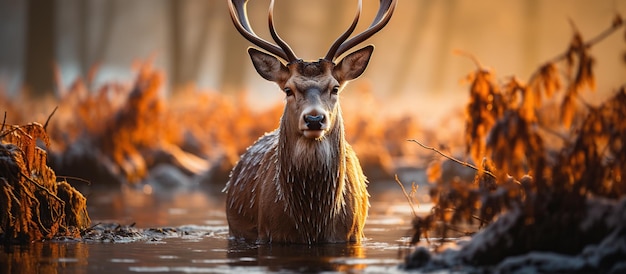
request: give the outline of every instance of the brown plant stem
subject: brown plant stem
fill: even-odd
[[[45,132],[46,130],[48,125],[53,115],[54,115],[58,108],[58,106],[55,106],[55,107],[48,117],[47,118],[45,124],[43,126]]]
[[[483,172],[491,177],[495,179],[497,179],[497,178],[494,174],[487,170],[482,169],[482,170],[471,164],[466,162],[461,161],[451,156],[445,154],[437,149],[433,147],[427,146],[418,141],[414,139],[410,139],[406,141],[417,143],[415,144],[417,144],[426,149],[433,151],[446,158],[453,161],[454,162],[459,164],[473,169],[478,172],[482,171]]]
[[[403,185],[399,179],[397,174],[395,174],[395,180],[401,188],[402,191],[410,206],[414,217],[417,217],[417,215],[414,209],[414,206],[409,194],[406,191]]]

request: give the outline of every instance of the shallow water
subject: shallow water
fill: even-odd
[[[96,190],[90,189],[83,190],[88,199],[88,209],[93,225],[112,222],[144,229],[152,228],[159,233],[148,233],[141,239],[119,239],[112,241],[60,241],[38,242],[20,246],[5,246],[0,253],[0,263],[10,273],[93,273],[97,272],[116,273],[140,272],[153,273],[221,273],[312,272],[397,272],[403,257],[411,249],[405,245],[410,236],[411,209],[398,186],[394,182],[370,186],[371,202],[370,215],[365,225],[366,240],[359,245],[331,244],[314,246],[298,245],[258,245],[232,242],[228,240],[228,231],[225,217],[223,195],[217,188],[155,189],[148,187],[137,189]],[[423,212],[429,210],[428,205],[422,204],[417,210]]]

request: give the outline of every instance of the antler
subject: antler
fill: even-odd
[[[376,16],[368,29],[346,41],[346,40],[353,32],[358,22],[361,11],[362,0],[359,0],[357,12],[352,24],[340,37],[335,40],[324,59],[332,61],[353,47],[369,38],[384,27],[389,22],[398,0],[380,0],[380,5]]]
[[[271,36],[278,45],[273,44],[261,38],[255,34],[249,24],[246,10],[247,0],[231,0],[228,2],[231,18],[235,26],[242,36],[252,43],[273,54],[289,62],[298,60],[292,49],[288,46],[286,42],[279,37],[274,28],[273,17],[273,12],[274,0],[272,0],[270,4],[268,20]]]

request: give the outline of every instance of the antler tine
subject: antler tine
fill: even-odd
[[[245,38],[252,43],[273,54],[285,60],[290,61],[290,55],[286,53],[284,49],[269,42],[263,39],[256,35],[252,29],[249,24],[247,15],[246,10],[247,0],[232,0],[228,1],[231,18],[235,26],[241,35]],[[293,55],[293,52],[290,53]]]
[[[287,57],[286,61],[290,62],[298,60],[298,59],[293,51],[290,47],[284,40],[279,37],[275,30],[273,19],[274,0],[271,0],[270,5],[268,19],[269,28],[271,36],[278,45],[285,53]]]
[[[325,60],[332,61],[336,56],[335,52],[336,53],[340,46],[352,33],[355,29],[358,23],[362,8],[362,0],[358,0],[358,3],[357,12],[350,27],[339,37],[335,40],[331,47],[324,58]]]
[[[357,35],[342,43],[334,54],[333,59],[337,58],[348,50],[360,43],[366,40],[379,31],[388,23],[392,15],[397,3],[397,0],[380,0],[380,6],[376,16],[371,24],[368,29]]]

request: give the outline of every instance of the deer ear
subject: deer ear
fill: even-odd
[[[334,77],[340,82],[347,81],[355,79],[361,75],[365,70],[369,62],[371,56],[373,52],[374,46],[369,44],[368,46],[351,53],[343,58],[335,67],[333,71]]]
[[[279,59],[272,55],[265,53],[254,48],[249,48],[248,52],[251,58],[253,64],[257,72],[265,79],[271,81],[277,82],[284,81],[288,76],[289,72],[288,68],[284,65],[282,63]]]

